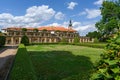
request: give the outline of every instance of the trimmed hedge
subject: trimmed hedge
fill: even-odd
[[[72,43],[70,44],[74,45],[83,46],[95,48],[106,48],[104,47],[108,44],[106,43],[74,43],[76,44]]]
[[[29,39],[25,34],[23,37],[22,35],[21,43],[25,45],[28,45],[29,43]]]
[[[74,45],[83,46],[95,48],[106,48],[104,47],[108,44],[106,43],[67,43],[62,42],[58,43],[31,43],[28,45],[45,45],[43,44],[47,45],[56,44],[67,45],[65,44],[70,45]]]
[[[29,56],[25,47],[23,44],[20,44],[17,52],[13,66],[10,72],[9,79],[10,80],[37,80],[37,78],[33,69],[32,62],[31,64],[30,56]]]

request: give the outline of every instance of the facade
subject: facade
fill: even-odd
[[[20,44],[22,36],[24,35],[28,36],[30,44],[31,43],[54,43],[61,42],[64,38],[67,42],[72,43],[74,42],[74,38],[77,37],[79,37],[79,41],[82,42],[93,42],[93,39],[92,39],[85,37],[80,37],[78,32],[70,27],[72,26],[71,21],[68,28],[66,28],[58,26],[57,27],[51,26],[46,27],[32,28],[26,28],[26,31],[24,30],[25,28],[12,27],[4,29],[1,29],[5,31],[6,35],[5,34],[6,38],[6,44],[9,45],[15,45]]]

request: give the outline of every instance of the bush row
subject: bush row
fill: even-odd
[[[56,44],[67,45],[65,44],[70,45],[74,45],[83,46],[96,48],[104,48],[105,47],[107,43],[67,43],[62,42],[58,43],[32,43],[28,45],[47,45]]]
[[[88,47],[97,48],[106,48],[104,47],[108,44],[106,43],[74,43],[76,44],[72,43],[72,45],[84,46]]]
[[[6,37],[4,36],[0,36],[0,47],[5,45]]]
[[[9,79],[10,80],[36,80],[37,78],[35,75],[35,73],[33,69],[29,54],[28,54],[26,49],[24,45],[22,44],[20,44],[16,55],[15,58],[13,66],[10,72]]]

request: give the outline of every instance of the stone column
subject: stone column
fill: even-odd
[[[54,40],[55,44],[57,41],[55,37]]]
[[[92,42],[94,42],[94,38],[92,38]]]
[[[12,36],[11,39],[11,44],[14,45],[14,40]]]
[[[47,38],[45,38],[44,40],[45,44],[47,42]]]
[[[29,42],[31,43],[31,38],[29,38]]]
[[[19,37],[19,45],[21,42],[21,37]]]
[[[38,36],[37,42],[39,43],[39,39],[40,40]]]
[[[51,44],[52,41],[50,37],[49,41]]]

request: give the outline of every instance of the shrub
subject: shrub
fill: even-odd
[[[34,72],[30,58],[30,56],[29,56],[25,47],[23,44],[20,44],[20,45],[17,52],[13,66],[10,72],[9,80],[36,80],[35,72]]]
[[[36,28],[34,28],[34,31],[36,32],[40,31]]]
[[[74,43],[79,43],[80,41],[79,40],[80,38],[79,37],[75,37],[74,39]]]
[[[97,63],[95,73],[92,75],[91,80],[120,80],[120,33],[117,34],[113,36],[115,37],[113,38],[108,42],[110,42],[106,47],[106,52],[101,55],[101,60]]]
[[[29,38],[25,35],[24,35],[21,40],[21,43],[25,45],[28,45],[29,43]]]
[[[62,37],[61,42],[62,43],[67,43],[67,42],[66,38]]]
[[[94,38],[94,42],[97,43],[100,41],[96,38]]]
[[[6,39],[6,37],[4,36],[0,36],[0,46],[1,46],[5,45]]]
[[[27,31],[27,28],[22,28],[22,30],[23,32]]]

